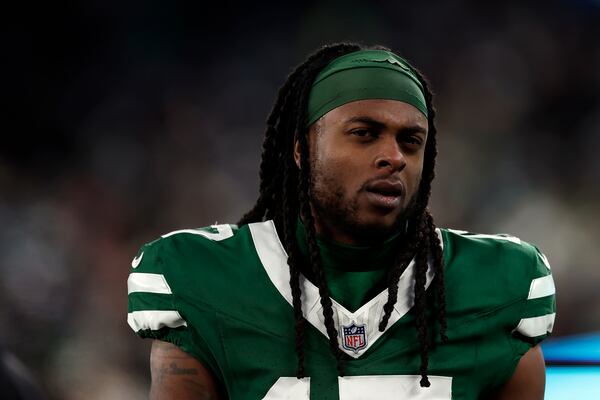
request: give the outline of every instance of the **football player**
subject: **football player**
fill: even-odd
[[[543,399],[545,378],[544,361],[538,344],[552,329],[555,314],[554,285],[547,259],[536,247],[511,236],[477,234],[436,227],[427,208],[437,152],[435,118],[431,92],[424,77],[404,59],[384,48],[366,48],[353,44],[335,44],[318,50],[293,71],[281,88],[267,122],[260,171],[260,194],[255,206],[235,225],[226,224],[171,232],[142,247],[133,261],[128,283],[129,301],[128,325],[141,337],[155,339],[150,356],[152,399],[292,399],[296,400],[419,399]]]

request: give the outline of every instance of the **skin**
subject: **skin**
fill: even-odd
[[[379,242],[401,228],[410,211],[421,180],[428,126],[426,117],[412,105],[392,100],[361,100],[341,106],[331,111],[310,127],[308,137],[311,172],[311,193],[317,233],[338,242],[357,245]],[[151,353],[152,386],[150,396],[151,400],[174,399],[223,399],[215,377],[197,360],[170,343],[154,341]],[[520,360],[513,375],[501,389],[489,396],[488,400],[543,400],[545,381],[544,359],[540,348],[536,346],[529,350]],[[371,191],[374,185],[383,181],[392,182],[402,187],[401,193],[382,195]],[[296,163],[300,168],[300,147],[297,141],[293,150]]]
[[[528,351],[521,359],[518,364],[515,371],[509,381],[497,392],[490,397],[490,400],[543,400],[545,387],[545,366],[543,354],[540,346],[535,346]]]
[[[216,400],[221,399],[216,381],[212,374],[196,359],[170,343],[155,340],[152,345],[150,361],[152,383],[149,399],[154,400],[168,400],[172,399],[189,400]]]
[[[311,193],[317,233],[338,242],[356,245],[366,245],[384,240],[401,227],[417,192],[423,167],[425,143],[427,138],[428,124],[426,117],[413,106],[399,101],[370,99],[352,102],[341,106],[326,114],[310,127],[308,139],[311,168]],[[383,181],[394,182],[404,187],[401,196],[383,196],[389,199],[381,199],[372,190],[372,186]],[[296,163],[300,167],[300,145],[296,142],[294,155]]]

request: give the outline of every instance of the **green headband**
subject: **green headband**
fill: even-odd
[[[413,105],[427,117],[427,109],[423,87],[411,66],[402,58],[390,52],[381,50],[360,50],[337,58],[325,67],[318,75],[313,83],[308,102],[308,126],[330,111],[340,106],[353,101],[369,99],[384,99],[397,100]]]

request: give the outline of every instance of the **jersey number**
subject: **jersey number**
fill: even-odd
[[[379,400],[405,399],[410,400],[451,400],[452,377],[429,376],[431,387],[422,389],[419,384],[421,377],[417,375],[373,375],[371,376],[351,376],[338,378],[339,400],[363,400],[375,397]],[[299,379],[292,377],[280,377],[262,400],[310,400],[310,378]]]

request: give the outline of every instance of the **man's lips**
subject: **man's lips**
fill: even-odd
[[[401,181],[395,180],[389,180],[384,179],[371,182],[365,186],[365,190],[367,193],[367,197],[372,204],[377,208],[390,209],[397,209],[401,204],[401,200],[405,193],[405,188]]]
[[[377,180],[366,185],[365,190],[370,192],[374,192],[379,194],[398,197],[403,195],[405,191],[404,186],[401,181],[395,180]]]

